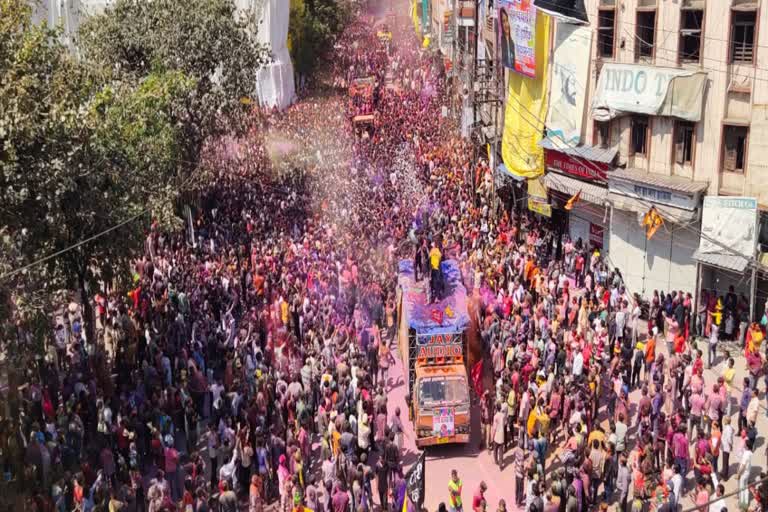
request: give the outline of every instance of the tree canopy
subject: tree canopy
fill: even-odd
[[[25,0],[0,0],[0,188],[3,200],[0,204],[0,233],[4,249],[0,255],[0,300],[18,316],[37,291],[46,298],[58,289],[79,289],[84,298],[99,279],[108,282],[115,276],[126,276],[125,267],[134,249],[139,247],[151,218],[169,226],[177,222],[176,199],[199,177],[200,156],[206,144],[220,136],[239,132],[248,125],[249,108],[243,99],[253,95],[257,70],[270,59],[268,51],[256,42],[246,15],[238,13],[232,0],[119,0],[102,14],[89,18],[81,28],[76,58],[61,44],[58,29],[31,23],[31,11]],[[15,271],[58,252],[62,253],[22,272]],[[93,238],[113,226],[118,228]],[[28,311],[44,310],[38,305]]]
[[[291,10],[289,26],[289,36],[291,43],[291,55],[296,72],[300,75],[307,75],[314,71],[319,59],[330,46],[337,35],[342,31],[352,12],[350,4],[345,0],[291,0]]]

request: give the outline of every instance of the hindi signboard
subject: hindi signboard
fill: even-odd
[[[516,72],[529,77],[535,77],[536,68],[535,63],[535,43],[536,11],[530,0],[499,0],[498,4],[499,42],[499,50],[503,66]]]

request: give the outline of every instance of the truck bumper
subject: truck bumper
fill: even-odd
[[[416,446],[420,448],[428,446],[446,444],[465,443],[469,442],[469,434],[455,434],[455,435],[444,437],[439,437],[435,436],[420,438],[416,438]]]

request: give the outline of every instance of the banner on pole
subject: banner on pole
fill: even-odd
[[[504,128],[502,142],[502,152],[503,162],[511,175],[526,178],[531,178],[543,175],[545,166],[544,151],[540,144],[544,131],[547,104],[549,16],[539,12],[536,21],[536,68],[535,77],[530,78],[516,73],[510,73],[505,111]]]
[[[556,147],[567,148],[580,145],[581,133],[586,100],[586,86],[589,82],[589,68],[592,32],[589,28],[565,23],[557,21],[555,43],[553,54],[552,75],[549,106],[547,120],[547,135]]]
[[[405,478],[406,482],[406,497],[415,505],[416,510],[420,510],[424,500],[425,492],[425,483],[426,451],[422,451],[417,461],[407,473]]]

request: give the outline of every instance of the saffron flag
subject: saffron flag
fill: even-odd
[[[643,224],[646,228],[646,237],[649,241],[656,232],[664,223],[663,219],[655,207],[651,207],[649,211],[645,215],[643,219]]]
[[[475,391],[478,397],[482,397],[483,391],[482,374],[483,376],[483,360],[481,359],[476,363],[474,364],[470,372],[471,378],[473,385]]]
[[[581,189],[567,201],[564,207],[565,209],[570,211],[573,207],[580,199]]]

